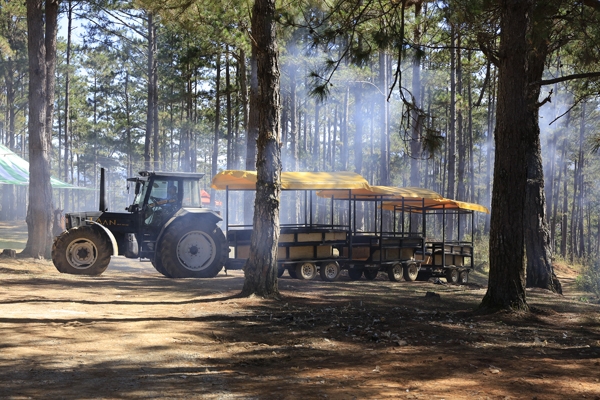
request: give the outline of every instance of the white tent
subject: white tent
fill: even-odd
[[[5,146],[0,144],[0,184],[25,185],[29,185],[29,163],[18,155]],[[51,177],[51,184],[53,188],[66,189],[88,189],[81,187],[75,186]]]

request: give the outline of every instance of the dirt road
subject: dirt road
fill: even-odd
[[[528,291],[528,300],[535,312],[521,315],[478,315],[473,312],[486,290],[477,284],[458,286],[436,284],[432,282],[392,283],[383,275],[371,282],[364,280],[352,282],[346,276],[335,282],[293,280],[285,275],[280,281],[281,301],[236,298],[244,281],[239,270],[207,280],[166,279],[153,270],[151,264],[116,258],[103,276],[91,278],[59,274],[48,261],[0,259],[0,399],[200,399],[361,399],[365,398],[458,399],[600,399],[600,307],[590,295],[573,292],[573,273],[561,276],[566,293],[564,297],[539,290]]]

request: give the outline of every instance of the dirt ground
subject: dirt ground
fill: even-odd
[[[473,312],[485,293],[484,277],[474,277],[478,282],[460,286],[430,282],[392,283],[382,274],[374,281],[350,281],[345,275],[335,282],[293,280],[286,274],[279,280],[282,301],[236,298],[243,284],[242,271],[221,272],[217,278],[204,280],[166,279],[154,271],[149,263],[117,257],[101,277],[82,277],[59,274],[50,262],[0,258],[0,399],[230,399],[571,399],[600,399],[600,304],[589,294],[574,292],[574,273],[564,266],[558,272],[565,291],[564,297],[541,290],[527,291],[532,313],[517,315],[506,314],[480,315]]]

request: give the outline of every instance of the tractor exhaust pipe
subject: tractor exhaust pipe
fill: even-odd
[[[99,197],[100,195],[99,202],[99,211],[104,212],[108,210],[107,205],[106,197],[105,184],[105,168],[101,168],[100,171],[100,190]]]

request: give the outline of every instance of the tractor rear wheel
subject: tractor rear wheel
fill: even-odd
[[[156,271],[168,278],[172,278],[172,276],[170,276],[164,267],[161,260],[160,261],[160,257],[157,257],[151,262]]]
[[[172,223],[167,229],[159,244],[159,256],[163,267],[169,276],[176,278],[211,278],[216,276],[224,266],[228,253],[228,245],[223,233],[217,225],[203,226],[203,222],[192,218],[180,218]]]
[[[102,274],[107,268],[113,253],[110,240],[100,227],[92,225],[85,225],[83,226],[75,227],[63,233],[57,237],[53,244],[52,251],[52,259],[54,264],[58,271],[69,274],[97,276]]]

